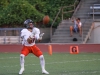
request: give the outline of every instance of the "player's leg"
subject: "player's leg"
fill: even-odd
[[[21,70],[20,68],[19,74],[22,74],[25,69],[24,68],[25,59],[24,61],[25,55],[26,57],[29,53],[28,49],[26,48],[28,47],[23,47],[23,48],[20,55],[20,62]]]
[[[24,70],[24,59],[25,55],[21,54],[20,57],[20,64],[21,68],[19,72],[19,74],[22,74]]]
[[[43,55],[39,48],[35,45],[33,47],[33,51],[32,51],[34,55],[38,57],[40,60],[40,64],[42,69],[42,73],[47,74],[48,74],[50,73],[46,71],[45,68],[45,60]]]
[[[74,35],[73,34],[73,26],[70,26],[70,36]]]
[[[43,55],[41,55],[39,56],[40,62],[40,64],[42,69],[42,73],[47,74],[48,74],[50,73],[46,71],[45,68],[45,60]]]

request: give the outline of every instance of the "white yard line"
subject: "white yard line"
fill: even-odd
[[[19,57],[1,57],[0,59],[11,59],[20,58],[20,54]],[[35,57],[34,54],[33,56],[29,56],[31,57]]]
[[[75,62],[73,63],[77,62],[75,63],[79,62],[83,62],[96,61],[96,60],[100,61],[100,59],[94,59],[90,60],[83,60],[77,61],[79,60],[75,61],[70,61],[58,62],[54,62],[46,63],[47,64],[51,64],[49,65],[54,64],[61,64]],[[37,65],[41,65],[39,63],[37,64],[27,64],[24,66],[28,66]],[[20,63],[19,65],[7,66],[2,66],[3,67],[13,67],[20,66]],[[0,67],[1,67],[1,66],[0,66]]]

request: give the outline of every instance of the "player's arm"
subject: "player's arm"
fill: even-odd
[[[38,42],[40,42],[41,41],[44,34],[44,33],[39,34],[38,32],[35,36]]]
[[[41,41],[44,34],[45,33],[41,33],[39,36],[39,39],[37,40]]]
[[[41,33],[40,35],[40,31],[37,27],[34,34],[33,32],[34,35],[35,33],[35,38],[39,43],[41,41],[44,34],[45,33]]]

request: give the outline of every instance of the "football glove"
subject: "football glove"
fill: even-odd
[[[42,38],[44,34],[45,33],[41,33],[39,37],[39,40],[42,40]]]

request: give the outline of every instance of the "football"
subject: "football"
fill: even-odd
[[[45,25],[49,23],[50,19],[48,15],[47,15],[43,17],[43,24],[45,24]]]

